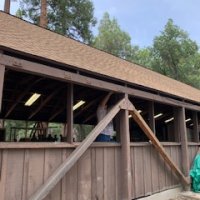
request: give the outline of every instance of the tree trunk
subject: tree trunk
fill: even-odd
[[[10,13],[10,0],[5,0],[4,7],[4,12],[9,13]]]
[[[40,22],[40,26],[44,28],[48,27],[47,26],[47,0],[41,0],[41,9]]]

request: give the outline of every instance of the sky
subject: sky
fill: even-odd
[[[94,14],[99,22],[105,12],[108,12],[112,18],[116,18],[122,30],[126,32],[131,36],[133,45],[137,45],[143,47],[151,46],[153,42],[154,37],[159,35],[163,29],[169,18],[173,19],[174,23],[175,24],[188,33],[191,39],[196,41],[199,46],[200,44],[200,14],[199,10],[200,6],[200,0],[93,0],[95,10]],[[18,6],[18,2],[12,2],[11,9],[11,14],[15,14]],[[0,0],[0,10],[3,10],[4,0]],[[97,26],[94,30],[94,34],[98,33],[97,32]]]

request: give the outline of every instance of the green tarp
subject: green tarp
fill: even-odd
[[[195,193],[196,192],[200,193],[200,154],[198,154],[195,158],[192,168],[190,171],[190,175],[192,178],[192,189]]]

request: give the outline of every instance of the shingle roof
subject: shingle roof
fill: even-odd
[[[177,96],[186,99],[192,100],[198,102],[200,101],[200,90],[194,88],[185,84],[172,79],[147,69],[136,64],[134,64],[119,58],[76,41],[53,32],[31,24],[13,16],[0,12],[0,46],[10,48],[22,52],[52,60],[82,69],[104,75],[127,82],[139,85]]]

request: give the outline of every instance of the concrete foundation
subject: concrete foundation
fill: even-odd
[[[139,200],[168,200],[176,198],[182,191],[182,188],[181,187],[177,187],[177,188],[170,189],[162,192],[157,193],[147,197],[143,198],[139,198]]]

